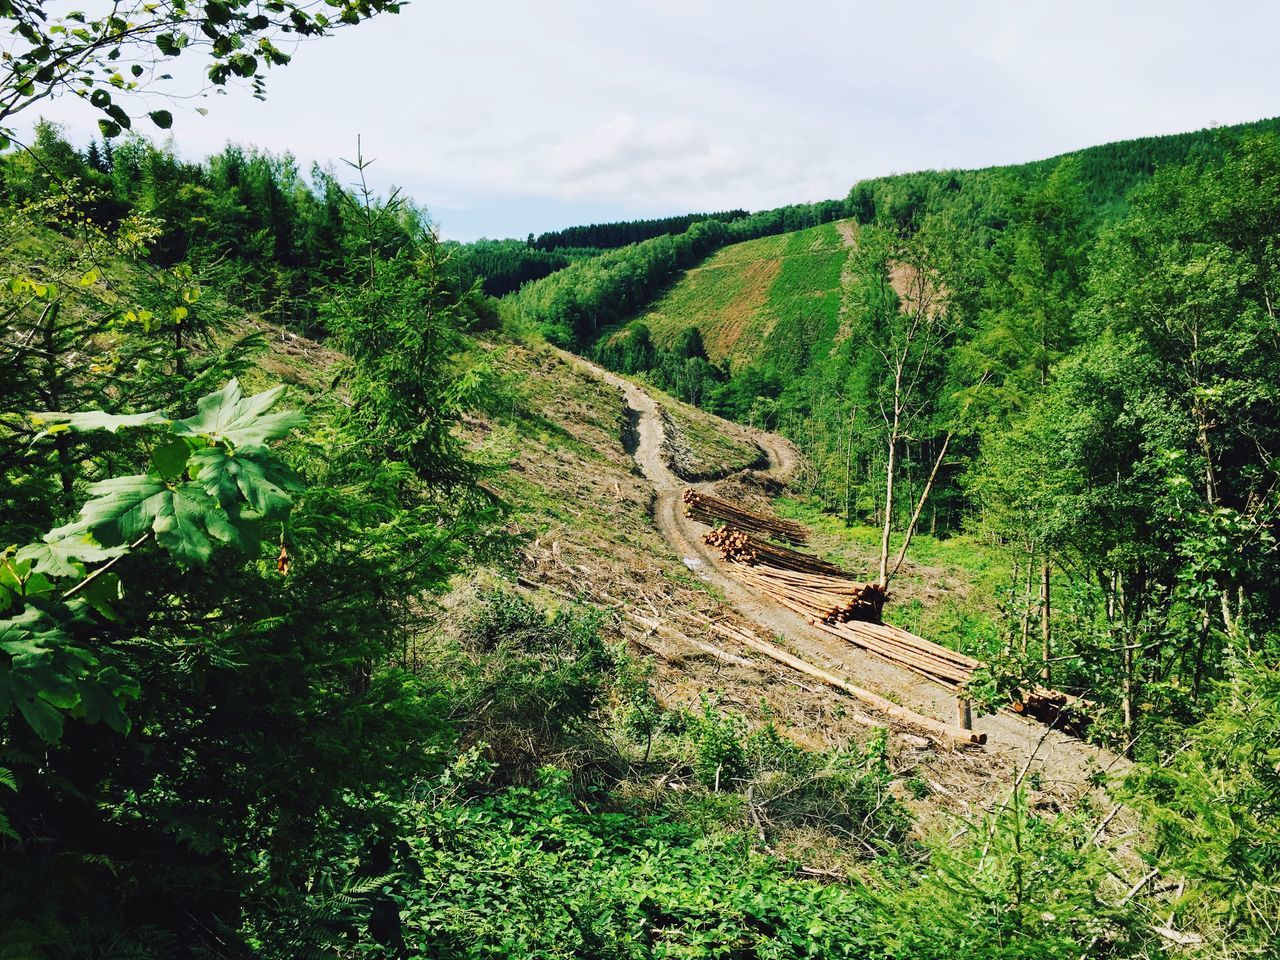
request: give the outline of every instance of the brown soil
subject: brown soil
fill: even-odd
[[[760,310],[768,300],[769,291],[781,271],[782,259],[762,259],[743,267],[741,271],[743,286],[734,302],[720,311],[720,319],[711,342],[706,345],[709,355],[715,358],[723,358],[732,356],[741,337],[750,329]],[[760,331],[760,336],[767,336],[770,330]]]

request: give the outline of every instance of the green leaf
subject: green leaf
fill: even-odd
[[[100,131],[104,138],[111,139],[120,135],[122,131],[121,126],[115,122],[103,119],[99,119],[98,124]]]
[[[96,577],[79,592],[78,596],[107,620],[115,621],[119,619],[112,605],[123,598],[123,586],[119,577],[113,572],[109,571]]]
[[[81,685],[81,701],[80,708],[85,720],[90,723],[103,722],[118,733],[125,734],[129,732],[130,722],[121,705],[128,700],[136,700],[140,694],[140,686],[135,680],[126,676],[114,667],[109,665],[101,668],[91,681]]]
[[[54,531],[50,535],[66,536],[89,532],[101,545],[113,547],[131,542],[150,529],[160,515],[172,512],[170,491],[163,479],[149,475],[132,475],[98,482],[89,488],[94,497],[83,505],[78,522]]]
[[[85,563],[99,562],[119,556],[123,551],[121,547],[107,548],[101,546],[88,534],[58,538],[51,533],[46,540],[25,546],[19,549],[16,555],[18,559],[31,561],[33,568],[53,577],[79,577],[83,575]]]
[[[243,505],[234,505],[223,512],[212,512],[206,516],[207,527],[210,535],[222,542],[250,554],[257,552],[260,548],[263,540],[262,524],[263,516],[255,511],[245,509]]]
[[[170,129],[172,125],[173,120],[171,112],[167,110],[152,111],[148,114],[151,120],[161,129]]]
[[[214,546],[207,533],[206,515],[221,512],[220,506],[195,484],[184,484],[169,491],[170,496],[163,512],[156,518],[154,526],[157,542],[175,558],[186,563],[204,565],[212,554]]]
[[[147,412],[135,414],[114,415],[99,411],[89,411],[81,413],[62,413],[56,412],[34,413],[29,416],[36,427],[47,425],[51,427],[38,435],[36,439],[57,431],[55,428],[59,427],[79,432],[106,430],[114,434],[121,428],[169,423],[168,419],[158,412]]]
[[[272,516],[286,511],[293,503],[289,492],[301,489],[296,476],[288,467],[271,456],[266,447],[240,447],[231,454],[221,447],[211,447],[198,451],[193,458],[197,466],[195,478],[209,495],[225,506],[232,506],[242,496],[255,510],[265,516]]]
[[[191,444],[181,437],[173,437],[151,451],[151,463],[156,473],[166,480],[176,480],[182,477],[191,456]]]
[[[52,743],[59,739],[63,728],[63,715],[58,709],[39,697],[31,693],[14,698],[14,703],[26,721],[43,740]]]
[[[280,439],[305,422],[303,415],[295,411],[286,411],[270,414],[266,413],[283,395],[285,387],[281,385],[248,398],[244,397],[237,380],[233,379],[220,391],[201,398],[197,404],[197,415],[183,420],[175,421],[172,426],[173,433],[180,436],[197,436],[228,443],[234,446],[262,445],[271,440]]]

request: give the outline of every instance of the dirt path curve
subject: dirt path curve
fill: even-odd
[[[684,516],[681,492],[688,485],[673,474],[662,457],[663,429],[655,401],[637,384],[566,351],[557,351],[563,359],[619,390],[636,420],[637,444],[633,456],[639,469],[655,490],[654,520],[659,530],[685,564],[703,580],[719,589],[736,610],[754,623],[763,638],[779,638],[783,646],[810,663],[830,671],[917,712],[950,723],[955,721],[955,699],[949,692],[911,672],[814,630],[801,617],[757,594],[721,571],[716,554],[702,542],[703,526]],[[1032,755],[1043,779],[1084,786],[1090,772],[1119,764],[1114,755],[1012,714],[1003,713],[974,719],[974,730],[988,734],[986,749],[1020,769]],[[750,431],[770,460],[768,473],[783,480],[794,471],[800,457],[791,443],[782,437],[761,431]],[[749,656],[750,650],[735,651]]]

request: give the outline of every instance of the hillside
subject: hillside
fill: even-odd
[[[719,571],[722,564],[701,542],[702,528],[681,516],[678,495],[685,485],[673,474],[663,435],[671,426],[643,389],[568,356],[511,343],[495,343],[504,367],[523,383],[517,417],[472,427],[473,442],[499,449],[516,449],[509,479],[499,484],[517,508],[517,524],[532,537],[525,553],[519,581],[557,605],[571,598],[593,601],[609,612],[608,632],[655,658],[660,703],[692,710],[704,696],[757,724],[772,716],[785,735],[807,749],[827,750],[866,740],[869,726],[889,725],[892,766],[941,785],[930,802],[912,805],[931,819],[940,809],[973,809],[1001,797],[1008,769],[1031,766],[1047,797],[1074,804],[1090,790],[1093,775],[1118,765],[1115,757],[1040,726],[1010,716],[978,718],[975,728],[990,735],[986,746],[957,766],[948,750],[938,751],[909,724],[868,714],[866,707],[729,639],[718,627],[728,626],[778,638],[801,658],[920,712],[951,723],[954,705],[944,692],[874,656],[830,642],[794,616],[750,593]],[[745,455],[707,471],[708,480],[736,476],[766,449],[772,475],[783,480],[798,465],[788,443],[693,410],[681,415],[687,429],[732,438]],[[912,602],[918,614],[934,615],[953,606],[946,592],[916,593]]]
[[[907,175],[833,204],[703,223],[600,254],[562,247],[529,261],[508,243],[485,253],[511,277],[572,261],[498,305],[415,207],[239,147],[197,163],[140,140],[83,153],[46,127],[34,151],[4,154],[0,363],[8,388],[0,422],[0,920],[2,952],[26,958],[379,956],[986,960],[997,957],[1233,960],[1273,953],[1276,886],[1277,601],[1280,384],[1272,282],[1280,217],[1280,138],[1250,140],[1158,170],[1118,211],[1095,204],[1079,161],[1063,161],[1040,177]],[[93,184],[86,197],[69,194],[54,168]]]
[[[828,341],[835,333],[841,298],[840,280],[849,253],[846,237],[850,222],[843,221],[785,234],[725,246],[699,266],[686,271],[679,281],[652,305],[630,322],[647,326],[657,347],[671,349],[678,335],[692,326],[700,330],[709,359],[735,367],[746,366],[769,354],[775,344],[786,344],[811,328]]]

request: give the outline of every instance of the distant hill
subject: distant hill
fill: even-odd
[[[689,269],[700,269],[704,258],[728,244],[800,230],[846,218],[866,223],[878,220],[907,228],[929,209],[943,207],[981,242],[1005,226],[1010,199],[1044,180],[1065,161],[1073,162],[1095,225],[1122,215],[1128,194],[1161,166],[1217,158],[1248,136],[1280,132],[1280,117],[1245,124],[1103,144],[1028,163],[968,170],[930,170],[873,178],[855,183],[844,198],[737,216],[737,212],[682,217],[574,228],[528,242],[529,256],[539,261],[537,270],[527,274],[543,278],[526,284],[516,307],[525,320],[564,345],[584,347],[620,320],[646,315],[655,298],[663,295],[665,306],[652,306],[659,315],[651,318],[660,340],[670,318],[699,303],[700,293],[667,289]],[[548,265],[553,247],[572,244],[601,247],[631,235],[651,238],[603,252],[598,256],[564,256],[558,263],[574,268],[566,272]],[[714,260],[717,265],[774,259],[767,244]],[[713,275],[726,283],[760,287],[760,275],[737,277],[730,269]],[[515,283],[487,284],[492,293],[515,290]],[[670,227],[691,221],[685,233],[670,232]],[[710,277],[687,279],[694,286],[710,282]],[[715,331],[705,330],[714,341]]]

